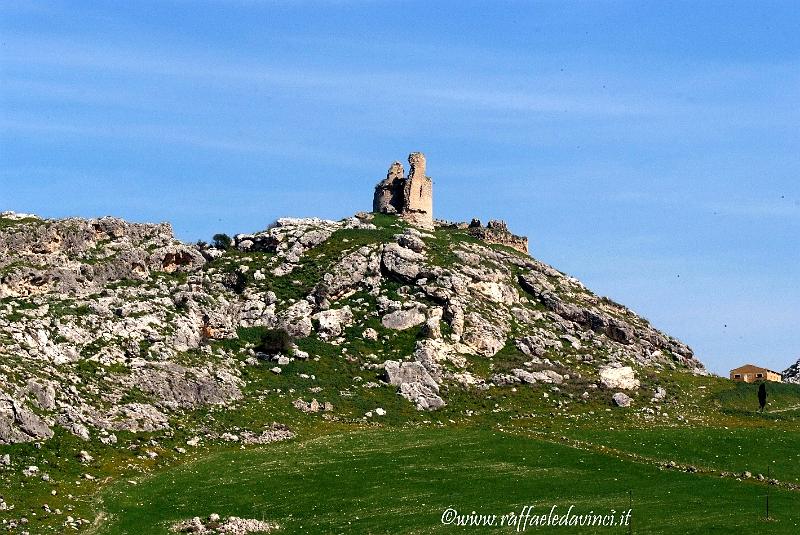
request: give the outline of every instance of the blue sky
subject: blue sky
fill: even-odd
[[[504,218],[516,232],[529,235],[532,255],[578,277],[597,292],[623,302],[661,328],[689,343],[714,372],[745,362],[763,363],[780,371],[800,356],[800,184],[800,13],[795,2],[719,2],[325,1],[265,1],[39,2],[0,2],[0,209],[35,212],[46,217],[115,215],[139,221],[170,221],[183,240],[209,239],[215,232],[254,232],[281,215],[340,218],[370,207],[372,190],[391,162],[419,149],[428,155],[428,172],[435,180],[435,216],[452,220]]]

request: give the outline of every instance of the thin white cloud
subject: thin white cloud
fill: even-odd
[[[24,35],[10,35],[0,58],[2,64],[21,66],[41,65],[59,69],[81,69],[150,77],[163,76],[186,82],[197,80],[209,86],[223,86],[229,90],[234,83],[242,87],[277,87],[315,91],[319,99],[369,99],[414,101],[424,106],[444,106],[476,110],[595,116],[616,116],[649,115],[667,110],[671,113],[693,107],[662,96],[652,103],[649,98],[621,93],[603,94],[594,89],[576,88],[571,91],[545,89],[553,83],[545,83],[530,72],[511,77],[494,74],[488,79],[465,79],[460,72],[422,66],[412,72],[390,67],[380,71],[350,68],[331,71],[298,67],[281,63],[281,58],[271,58],[275,61],[250,61],[219,55],[198,56],[196,51],[149,49],[143,46],[133,49],[106,44],[102,46],[80,44],[65,40]],[[76,98],[75,93],[61,92],[68,98]],[[513,90],[506,88],[506,84],[518,88]]]
[[[214,151],[252,153],[334,165],[345,168],[362,169],[382,168],[385,164],[361,155],[346,156],[338,151],[324,149],[310,145],[303,145],[278,141],[279,136],[253,138],[248,136],[236,137],[229,137],[213,131],[202,131],[170,126],[125,124],[117,126],[107,126],[66,124],[49,121],[2,119],[0,123],[0,131],[9,132],[35,134],[42,140],[46,140],[43,136],[52,135],[56,141],[60,141],[64,136],[127,139],[139,140],[152,143],[162,143],[181,145]]]

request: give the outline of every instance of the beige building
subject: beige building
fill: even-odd
[[[730,371],[730,380],[739,381],[750,383],[760,381],[765,381],[782,382],[782,377],[780,373],[761,367],[750,364],[747,364]]]

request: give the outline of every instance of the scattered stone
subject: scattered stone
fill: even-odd
[[[220,534],[241,535],[246,535],[250,533],[272,533],[280,528],[277,524],[251,519],[245,519],[233,516],[228,517],[223,521],[218,514],[212,514],[205,521],[198,517],[171,525],[171,531],[179,533],[211,534],[216,533]]]
[[[306,402],[302,399],[298,399],[293,402],[293,406],[297,409],[303,412],[308,413],[316,413],[324,411],[327,412],[333,411],[334,407],[330,402],[319,403],[316,399],[312,399],[310,402]]]
[[[264,429],[260,435],[256,436],[250,433],[242,433],[243,441],[246,444],[265,444],[293,439],[297,435],[286,426],[277,422],[273,422],[272,424]],[[330,410],[332,410],[332,406],[331,404]]]
[[[612,399],[615,405],[619,407],[630,407],[632,400],[633,399],[626,394],[621,392],[618,392],[613,395]]]
[[[378,336],[378,334],[376,330],[371,328],[365,328],[362,334],[362,337],[366,340],[373,341],[377,340]]]
[[[39,467],[34,465],[31,465],[27,467],[22,472],[25,477],[31,477],[39,473]]]

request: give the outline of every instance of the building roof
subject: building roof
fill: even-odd
[[[732,369],[730,373],[739,372],[753,372],[757,371],[764,372],[764,371],[774,373],[778,375],[782,375],[780,373],[770,369],[763,367],[750,364],[746,364],[739,367]]]

